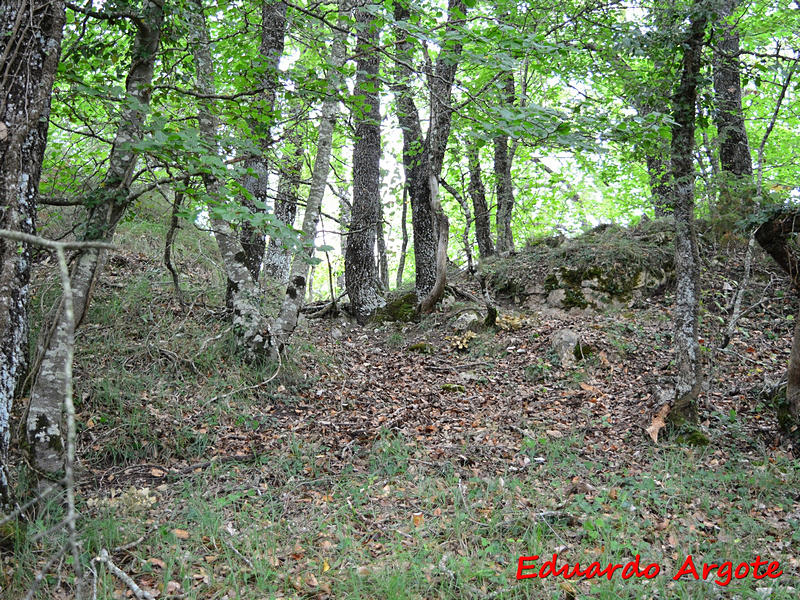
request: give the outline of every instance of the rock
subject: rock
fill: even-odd
[[[481,316],[476,312],[470,311],[462,314],[453,322],[452,327],[454,331],[461,333],[468,331],[476,332],[480,329],[481,321]]]
[[[331,337],[336,340],[340,339],[342,337],[342,333],[340,329],[336,328],[331,329]]]
[[[564,302],[566,298],[566,291],[560,288],[559,289],[555,289],[550,292],[547,297],[547,305],[553,308],[562,308]]]
[[[567,367],[575,364],[575,349],[579,342],[579,335],[570,329],[562,329],[555,332],[551,338],[551,344],[553,349],[559,357],[562,367]]]

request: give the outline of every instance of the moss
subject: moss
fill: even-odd
[[[710,444],[710,438],[699,430],[697,429],[690,429],[683,433],[682,433],[676,437],[676,443],[693,446],[704,447]]]
[[[375,317],[375,321],[380,322],[394,321],[395,322],[411,322],[417,320],[419,316],[416,309],[417,303],[417,298],[414,291],[403,293],[388,301],[386,305],[377,311]]]
[[[441,385],[441,390],[448,392],[455,392],[464,393],[466,390],[465,386],[458,384],[448,384],[446,383]]]
[[[413,352],[424,354],[434,354],[436,350],[434,346],[427,342],[421,341],[410,345],[408,348],[408,351]]]
[[[584,344],[579,342],[575,347],[573,352],[574,356],[577,361],[583,360],[588,358],[595,354],[596,354],[596,348],[588,344]]]

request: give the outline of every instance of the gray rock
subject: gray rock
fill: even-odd
[[[555,289],[550,292],[547,297],[547,305],[554,308],[562,308],[564,300],[566,299],[566,290],[558,288],[560,289]]]
[[[561,329],[552,334],[551,339],[551,346],[559,358],[562,367],[567,367],[575,364],[575,357],[574,353],[576,347],[579,342],[579,335],[570,329]]]
[[[453,322],[452,327],[454,331],[462,333],[468,331],[472,331],[476,332],[480,328],[481,318],[478,312],[470,311],[462,314]]]

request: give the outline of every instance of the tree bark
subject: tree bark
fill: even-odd
[[[697,88],[701,63],[701,56],[707,20],[702,0],[698,0],[693,7],[703,9],[691,18],[690,30],[683,44],[683,58],[679,85],[674,97],[671,151],[672,161],[671,165],[674,215],[676,228],[675,257],[677,284],[674,318],[675,334],[674,340],[677,370],[676,383],[676,400],[669,415],[674,419],[696,420],[696,393],[691,394],[700,378],[701,363],[699,354],[698,327],[700,292],[699,279],[699,256],[694,214],[694,192],[695,174],[693,158]]]
[[[399,63],[400,81],[394,85],[398,118],[404,137],[403,162],[412,210],[412,221],[416,276],[416,293],[419,307],[429,311],[443,294],[446,281],[446,266],[447,232],[442,230],[447,221],[438,198],[438,184],[450,131],[453,110],[450,104],[451,92],[464,43],[455,29],[464,22],[467,10],[464,0],[448,0],[448,20],[445,30],[447,40],[443,43],[435,65],[429,65],[430,123],[427,135],[423,136],[418,110],[408,80],[412,74],[408,66],[413,59],[407,32],[397,30],[396,52],[401,59]],[[398,1],[395,6],[395,19],[400,22],[410,17],[409,7]]]
[[[514,250],[513,234],[511,224],[514,202],[513,187],[511,171],[513,157],[509,151],[508,135],[501,135],[494,138],[494,160],[495,186],[497,202],[496,222],[497,236],[497,243],[496,248],[499,253],[506,254]],[[504,104],[508,106],[513,105],[515,95],[513,72],[507,71],[502,75]]]
[[[404,183],[402,193],[401,232],[401,246],[396,278],[396,288],[402,287],[408,243],[407,214],[408,200],[407,202],[408,192],[408,188],[407,183]]]
[[[303,305],[308,273],[308,265],[313,253],[313,244],[320,215],[321,205],[329,174],[333,132],[337,120],[340,90],[342,86],[339,71],[345,60],[345,44],[347,35],[346,18],[348,12],[346,0],[339,0],[339,15],[331,46],[331,54],[326,67],[326,77],[328,92],[322,106],[317,144],[317,151],[312,172],[312,178],[303,221],[303,243],[307,246],[295,254],[291,266],[289,280],[280,311],[273,324],[273,330],[270,345],[270,356],[276,359],[296,327],[299,313]]]
[[[30,234],[35,234],[36,201],[47,135],[53,82],[59,60],[65,13],[64,2],[37,3],[18,0],[11,0],[0,6],[0,106],[0,228]],[[17,384],[26,367],[26,353],[28,338],[28,315],[31,244],[0,239],[0,510],[11,502],[12,494],[9,478],[8,454],[10,441],[10,416]]]
[[[259,82],[262,89],[256,103],[263,113],[260,119],[251,121],[251,127],[260,153],[250,157],[245,161],[245,167],[255,173],[245,176],[243,183],[246,190],[252,195],[252,199],[242,197],[242,204],[253,214],[267,212],[270,203],[268,189],[269,162],[266,154],[272,144],[271,134],[278,86],[279,62],[284,52],[287,15],[287,5],[284,1],[264,0],[262,4],[261,27],[261,36],[259,53],[264,71]],[[266,234],[246,220],[241,223],[239,236],[244,256],[244,261],[254,281],[258,281],[265,252]],[[228,280],[226,298],[231,299],[233,282]],[[288,213],[284,210],[284,216],[288,219]]]
[[[229,223],[217,214],[216,206],[210,206],[212,226],[230,285],[233,316],[232,323],[237,336],[239,345],[249,360],[254,360],[263,354],[269,343],[269,326],[261,310],[260,291],[248,264],[247,255],[238,236]],[[193,29],[190,40],[197,74],[196,88],[206,98],[215,94],[214,67],[208,30],[202,0],[194,0],[195,6]],[[210,152],[218,154],[216,138],[219,130],[219,120],[211,109],[211,101],[204,98],[199,101],[198,116],[198,128]],[[203,177],[208,197],[219,206],[223,201],[220,192],[222,186],[217,176],[207,172]]]
[[[476,143],[472,142],[469,147],[467,153],[470,177],[468,191],[472,201],[474,213],[476,236],[481,259],[487,258],[495,253],[491,232],[490,216],[485,193],[485,189],[482,178],[478,147]]]
[[[278,188],[274,214],[287,227],[293,227],[297,212],[298,194],[298,188],[302,172],[304,149],[299,136],[291,135],[291,143],[283,157],[284,164],[279,177]],[[264,260],[264,273],[283,284],[288,282],[291,253],[284,241],[272,235],[268,244]]]
[[[364,324],[384,302],[378,286],[378,276],[375,255],[376,238],[380,209],[380,162],[381,142],[380,138],[379,69],[379,60],[376,48],[379,31],[369,12],[360,8],[356,10],[355,20],[357,31],[357,74],[355,90],[356,96],[360,101],[354,110],[356,116],[355,143],[353,151],[353,199],[350,225],[345,256],[345,282],[352,309],[359,323]]]
[[[731,230],[742,215],[750,211],[753,205],[753,173],[752,162],[741,102],[741,86],[739,62],[739,36],[735,26],[730,20],[740,0],[721,0],[717,6],[716,41],[713,58],[713,74],[716,109],[714,119],[717,130],[717,141],[721,171],[720,196],[716,210],[719,226],[726,231]]]
[[[132,61],[126,81],[126,91],[129,101],[123,104],[115,137],[109,157],[109,166],[102,184],[86,200],[89,216],[83,239],[87,241],[111,241],[117,225],[129,205],[129,191],[138,156],[131,146],[142,140],[142,130],[149,107],[154,66],[159,47],[164,16],[161,0],[144,0],[131,53]],[[37,360],[39,367],[31,392],[27,423],[27,436],[35,467],[42,473],[56,473],[63,468],[64,453],[63,426],[61,417],[64,389],[64,365],[71,350],[69,339],[70,324],[62,308],[62,301],[51,322],[43,324]],[[96,248],[79,251],[74,259],[71,284],[75,318],[75,328],[79,326],[88,308],[94,284],[104,264],[106,251]]]

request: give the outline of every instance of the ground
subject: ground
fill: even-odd
[[[213,291],[203,289],[200,263],[188,263],[190,308],[182,311],[154,252],[128,253],[110,264],[78,340],[76,387],[78,394],[81,529],[87,557],[108,548],[113,561],[142,587],[163,598],[633,598],[796,598],[800,583],[800,470],[790,442],[778,432],[774,408],[761,399],[761,391],[784,376],[794,313],[787,282],[760,256],[737,334],[725,351],[716,349],[728,317],[725,308],[741,270],[741,247],[717,252],[704,268],[703,346],[714,377],[702,404],[698,431],[663,431],[655,444],[645,431],[658,407],[657,389],[668,384],[671,371],[671,292],[610,313],[500,310],[507,328],[485,330],[460,345],[450,323],[471,304],[458,299],[418,323],[387,322],[361,327],[345,318],[304,320],[289,354],[281,363],[246,366],[235,355],[217,281]],[[4,546],[1,585],[13,595],[27,588],[57,540],[53,534],[35,536],[57,522],[60,508],[49,506]],[[642,564],[657,563],[661,572],[653,578],[516,578],[519,556],[540,555],[539,563],[556,553],[560,564],[625,563],[640,555]],[[703,563],[778,561],[784,574],[774,579],[727,579],[716,570],[704,581],[671,579],[690,553],[699,569]],[[562,366],[549,346],[552,333],[566,327],[580,334],[583,352],[573,366]],[[127,598],[127,587],[98,564],[97,598]],[[70,597],[69,570],[62,567],[44,582],[41,597]],[[455,281],[456,288],[471,289],[467,277]]]

